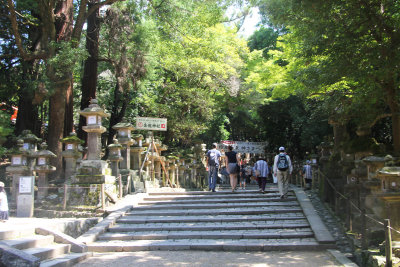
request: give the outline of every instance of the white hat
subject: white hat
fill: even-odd
[[[279,150],[280,151],[285,151],[285,148],[284,147],[280,147]]]
[[[0,182],[0,187],[4,187],[5,186],[3,182]]]

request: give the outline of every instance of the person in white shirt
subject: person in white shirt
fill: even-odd
[[[312,181],[312,168],[310,164],[311,164],[309,160],[307,160],[306,163],[307,164],[303,166],[302,172],[305,182],[305,189],[311,189]]]
[[[289,156],[285,153],[285,148],[280,146],[279,150],[279,154],[275,156],[274,161],[273,171],[275,176],[277,176],[279,193],[280,193],[280,198],[286,198],[287,196],[288,189],[289,185],[289,175],[292,173],[293,169],[291,161]]]
[[[0,220],[1,222],[5,222],[7,221],[9,217],[8,210],[8,205],[7,196],[4,187],[4,183],[2,182],[0,182]]]
[[[257,176],[259,188],[262,193],[265,193],[265,188],[269,171],[268,165],[267,163],[263,158],[259,158],[259,159],[255,164],[255,168]]]

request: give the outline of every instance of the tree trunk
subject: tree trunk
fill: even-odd
[[[73,114],[73,104],[71,100],[72,95],[72,74],[67,69],[61,78],[56,76],[51,65],[48,65],[48,76],[53,83],[54,88],[54,92],[50,98],[49,105],[49,117],[48,140],[49,149],[59,157],[51,160],[52,165],[56,166],[56,171],[50,175],[53,178],[59,179],[62,172],[62,159],[61,155],[62,149],[62,144],[60,141],[64,136],[64,129],[69,130],[71,126]],[[63,1],[58,1],[55,10],[56,17],[57,19],[55,23],[56,33],[56,42],[69,42],[71,39],[73,27],[73,0],[65,0]],[[66,118],[71,121],[65,121]],[[66,115],[66,109],[68,113]]]
[[[87,20],[87,29],[86,48],[90,56],[86,59],[84,67],[84,72],[82,80],[82,87],[81,89],[82,93],[80,109],[82,110],[88,106],[92,98],[96,98],[97,76],[98,61],[97,60],[98,56],[99,42],[98,44],[99,38],[100,23],[99,16],[99,11],[98,9],[90,15]],[[81,129],[86,123],[86,118],[80,115],[79,122],[78,131],[77,136],[86,142],[87,138],[87,133]],[[95,4],[93,3],[89,3],[88,6],[89,9]],[[94,1],[98,3],[98,0]]]
[[[29,83],[35,78],[32,77],[33,73],[34,61],[23,61],[23,73],[21,79],[21,89],[19,93],[18,112],[15,130],[15,135],[20,135],[23,130],[28,129],[34,134],[40,137],[40,126],[38,122],[38,106],[34,104],[34,89],[29,87]]]
[[[63,135],[67,137],[70,133],[74,131],[74,127],[73,104],[73,82],[72,77],[68,84],[68,87],[66,93],[65,113],[64,124],[64,128]]]
[[[48,143],[49,149],[55,154],[59,156],[51,160],[52,165],[57,168],[53,175],[51,175],[51,178],[59,178],[62,170],[62,158],[61,154],[62,150],[62,144],[59,140],[63,138],[64,128],[64,124],[66,101],[66,95],[70,82],[63,82],[55,85],[59,86],[55,89],[55,93],[50,97],[49,106],[49,116],[48,139]]]
[[[398,100],[395,83],[393,79],[394,75],[391,75],[383,85],[383,88],[386,93],[386,102],[389,107],[392,114],[392,130],[393,146],[394,154],[398,155],[400,152],[400,106]]]
[[[400,115],[398,112],[398,108],[396,113],[392,109],[392,126],[393,144],[395,154],[400,154]],[[398,107],[398,104],[397,105]]]

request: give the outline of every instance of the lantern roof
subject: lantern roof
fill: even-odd
[[[78,138],[76,133],[75,132],[71,132],[70,135],[62,139],[60,139],[60,142],[67,143],[83,144],[85,142],[82,139]]]
[[[36,157],[43,157],[48,158],[52,157],[53,158],[57,157],[54,153],[48,150],[47,149],[48,146],[47,145],[44,141],[41,145],[41,148],[42,150],[37,151],[33,153],[33,156]]]
[[[118,143],[118,140],[117,139],[113,139],[113,144],[108,145],[108,147],[109,149],[114,148],[122,148],[122,145]]]
[[[95,99],[91,99],[90,104],[88,107],[83,110],[78,112],[80,114],[85,117],[87,117],[91,115],[97,115],[103,117],[108,117],[111,115],[107,113],[98,105],[98,101]]]
[[[25,142],[37,143],[41,141],[42,139],[37,137],[37,136],[33,134],[30,130],[23,130],[20,136],[17,137]]]
[[[124,119],[122,121],[116,124],[112,127],[113,129],[118,130],[123,129],[134,130],[134,129],[133,125],[129,122],[125,122],[127,121]]]

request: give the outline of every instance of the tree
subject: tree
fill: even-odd
[[[342,95],[336,99],[348,98],[347,102],[360,106],[362,99],[373,98],[362,108],[372,111],[377,107],[381,107],[382,100],[389,109],[392,117],[392,131],[394,151],[400,153],[400,142],[399,87],[398,70],[400,33],[396,30],[400,24],[398,15],[400,6],[396,1],[385,2],[379,1],[338,1],[332,0],[324,1],[260,0],[258,4],[262,13],[267,16],[269,21],[278,27],[285,26],[290,30],[291,36],[287,41],[297,41],[292,46],[295,50],[297,62],[301,62],[300,72],[288,72],[293,81],[297,79],[303,84],[311,84],[305,78],[309,78],[313,86],[307,88],[308,94]],[[382,113],[370,119],[369,124],[365,120],[362,124],[371,125]],[[386,109],[379,108],[383,113]]]
[[[88,0],[82,0],[75,9],[73,0],[57,1],[29,1],[29,7],[28,14],[34,10],[38,12],[38,20],[35,22],[38,26],[41,35],[39,43],[34,49],[29,49],[30,43],[24,42],[20,30],[23,25],[17,19],[19,5],[15,6],[13,0],[7,0],[7,8],[11,26],[16,46],[19,52],[18,56],[24,61],[29,61],[37,59],[42,61],[47,83],[46,87],[49,92],[49,118],[48,141],[49,147],[55,154],[60,155],[62,148],[59,141],[63,136],[65,130],[69,131],[73,123],[72,112],[72,69],[76,61],[82,53],[78,47],[84,23],[89,15],[100,7],[106,5],[116,2],[118,0],[105,0],[93,6],[89,10],[87,7]],[[61,170],[62,158],[58,156],[54,164],[59,172]],[[64,129],[65,121],[67,127]],[[66,114],[66,105],[68,111]]]

